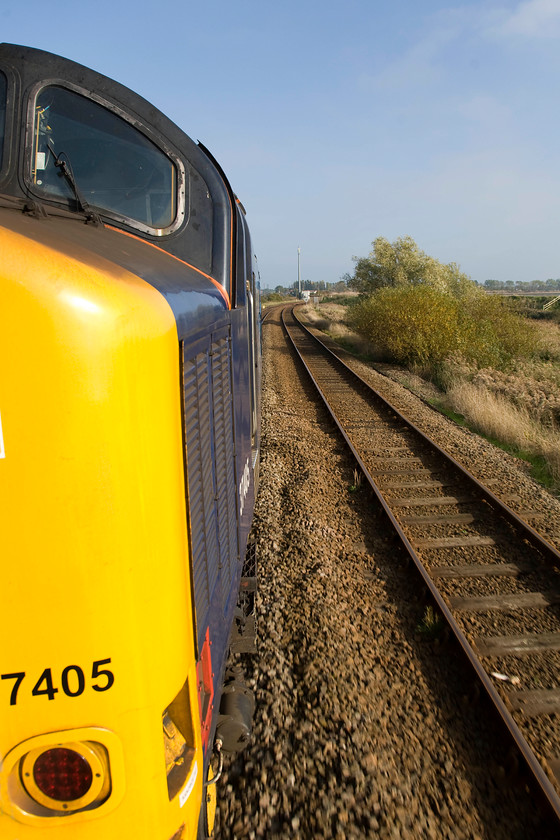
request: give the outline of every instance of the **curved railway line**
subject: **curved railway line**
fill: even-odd
[[[515,512],[441,449],[359,377],[298,320],[291,305],[282,311],[283,327],[338,426],[406,552],[420,574],[435,609],[435,622],[443,620],[475,673],[475,691],[483,690],[515,745],[512,762],[525,768],[554,818],[560,821],[560,690],[557,677],[560,660],[560,553],[534,529],[539,517],[529,510]],[[507,500],[515,505],[514,492]]]

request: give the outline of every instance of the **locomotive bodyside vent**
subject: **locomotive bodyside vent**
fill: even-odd
[[[214,470],[213,466],[212,413],[210,361],[209,346],[189,359],[183,345],[183,402],[187,473],[187,505],[189,524],[191,557],[196,613],[198,648],[202,649],[210,604],[218,578],[219,560],[216,523]]]
[[[201,651],[209,618],[210,604],[225,610],[229,600],[238,562],[237,511],[236,479],[234,465],[234,434],[232,382],[231,341],[228,330],[224,330],[189,347],[182,346],[184,431],[186,451],[187,498],[198,647]]]
[[[223,582],[222,590],[224,611],[231,593],[231,582],[235,575],[239,552],[238,545],[236,500],[237,502],[234,461],[233,409],[231,383],[231,360],[230,341],[228,336],[213,343],[212,367],[215,453],[215,464],[218,505],[217,513],[219,550]]]

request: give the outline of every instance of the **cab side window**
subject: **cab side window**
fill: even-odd
[[[5,129],[6,111],[7,89],[7,81],[5,76],[0,70],[0,166],[2,165],[4,140]]]
[[[178,204],[177,171],[174,162],[142,133],[115,113],[82,95],[58,86],[50,86],[42,89],[36,97],[31,179],[35,191],[51,199],[72,200],[78,198],[70,182],[73,178],[78,192],[90,205],[136,226],[159,232],[173,224],[179,211]],[[71,179],[63,172],[65,167],[70,171]]]

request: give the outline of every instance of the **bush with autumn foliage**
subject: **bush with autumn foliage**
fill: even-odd
[[[436,367],[456,353],[478,367],[506,368],[514,358],[530,356],[534,352],[536,337],[535,327],[516,313],[504,298],[488,295],[453,264],[445,265],[423,253],[410,237],[403,237],[391,243],[381,237],[373,243],[373,250],[369,257],[357,260],[356,272],[348,284],[360,293],[360,299],[349,311],[349,325],[389,358],[406,365],[419,365],[426,369]]]

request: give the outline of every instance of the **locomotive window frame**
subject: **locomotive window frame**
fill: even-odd
[[[112,224],[123,225],[138,232],[159,238],[172,234],[188,221],[187,182],[186,168],[183,162],[149,126],[127,111],[97,94],[65,80],[49,79],[40,82],[33,86],[29,96],[27,115],[27,137],[24,160],[24,179],[32,193],[42,200],[62,205],[67,209],[73,210],[82,203],[82,196],[99,215],[110,219]],[[59,190],[53,189],[52,183],[45,188],[37,184],[38,121],[37,104],[40,96],[50,88],[82,98],[107,112],[114,119],[120,120],[119,128],[132,139],[131,146],[136,142],[142,154],[148,156],[155,152],[159,163],[169,163],[172,184],[167,195],[174,205],[174,214],[169,223],[161,226],[150,224],[150,220],[139,218],[122,211],[121,207],[109,207],[95,201],[95,194],[84,188],[84,179],[80,174],[81,160],[73,161],[73,155],[66,155],[64,147],[57,148],[55,141],[42,151],[41,165],[47,166],[49,156],[51,170],[57,157],[64,161],[76,185],[72,187],[61,171]],[[141,190],[149,187],[149,183],[130,186],[142,198]],[[92,136],[97,129],[84,123],[86,136],[89,129]],[[111,138],[110,132],[105,132],[109,143]],[[122,199],[126,192],[121,187]],[[115,137],[117,148],[120,141]]]
[[[5,73],[0,69],[0,171],[3,167],[4,159],[4,150],[6,146],[7,110],[8,90],[8,79]]]

